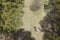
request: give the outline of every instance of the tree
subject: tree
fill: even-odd
[[[23,0],[16,0],[18,1],[14,0],[0,0],[0,25],[1,31],[4,31],[9,32],[13,30],[14,31],[15,31],[19,28],[17,27],[21,27],[23,25],[22,20],[23,12],[22,14],[23,10],[22,11],[23,7]]]
[[[60,25],[60,7],[59,9],[60,5],[60,0],[48,0],[50,1],[46,4],[44,4],[45,12],[46,10],[47,16],[43,18],[45,19],[40,22],[41,24],[42,29],[44,30],[45,34],[44,38],[46,38],[43,40],[60,40],[60,31],[59,33]],[[46,30],[46,28],[47,28],[47,29]]]

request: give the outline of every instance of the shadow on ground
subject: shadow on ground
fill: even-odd
[[[59,33],[60,25],[59,26],[60,20],[59,22],[60,18],[57,18],[57,17],[54,19],[47,15],[44,19],[45,20],[40,21],[40,24],[43,32],[45,33],[43,37],[43,40],[60,40],[60,31]]]
[[[47,13],[47,14],[41,22],[40,20],[40,24],[43,32],[45,33],[43,37],[43,40],[60,40],[60,31],[59,33],[60,25],[60,19],[58,13],[56,14],[54,10],[51,10],[51,11]],[[57,15],[57,16],[56,17],[56,15]]]
[[[38,0],[34,0],[30,7],[30,10],[34,12],[40,9],[41,5],[40,2],[42,1]]]
[[[35,38],[31,36],[31,32],[27,31],[24,31],[24,29],[22,29],[18,30],[15,34],[14,32],[10,33],[3,33],[5,34],[1,33],[0,34],[0,40],[35,40]]]

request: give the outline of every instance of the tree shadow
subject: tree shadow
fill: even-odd
[[[54,31],[54,27],[52,26],[54,26],[53,22],[50,18],[49,16],[45,16],[43,20],[41,21],[40,22],[41,27],[43,32],[44,32],[43,40],[49,40],[48,35],[49,34],[53,35]],[[51,40],[51,38],[49,39]]]
[[[60,38],[60,32],[59,31],[60,27],[59,23],[60,23],[59,19],[60,21],[60,18],[54,18],[56,19],[49,18],[51,17],[47,15],[41,22],[40,20],[40,24],[42,29],[44,33],[43,40],[55,40],[58,38]],[[56,38],[56,39],[53,39],[53,37]],[[60,39],[58,39],[59,40],[60,40]]]
[[[24,29],[20,29],[20,30],[18,30],[17,32],[11,32],[11,33],[2,33],[3,34],[3,36],[1,35],[0,36],[2,36],[2,37],[0,37],[0,39],[4,39],[4,40],[35,40],[35,38],[31,36],[31,32],[30,31],[25,31]],[[3,36],[5,36],[3,37]],[[6,37],[4,38],[4,37]]]
[[[51,11],[50,9],[50,12],[47,12],[47,15],[43,18],[44,19],[39,22],[44,33],[43,40],[60,40],[60,31],[59,33],[60,25],[60,18],[57,12],[56,14],[56,10],[57,11],[54,7]],[[57,15],[57,16],[56,17],[56,15]]]
[[[40,0],[34,0],[30,7],[30,10],[34,12],[40,9],[40,8],[41,7]]]
[[[56,40],[58,38],[58,40],[60,40],[59,38],[60,38],[60,32],[59,32],[59,29],[60,29],[60,18],[55,16],[57,14],[54,14],[55,11],[52,12],[47,14],[42,21],[40,21],[40,24],[43,31],[44,32],[43,40]],[[53,13],[55,17],[53,17]]]

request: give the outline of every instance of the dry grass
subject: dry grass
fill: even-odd
[[[41,7],[41,9],[37,10],[39,11],[33,12],[29,9],[31,8],[29,8],[33,1],[34,0],[25,0],[24,5],[25,5],[24,9],[24,13],[25,13],[23,17],[23,22],[24,24],[22,28],[23,28],[28,31],[31,31],[33,38],[34,36],[36,40],[43,40],[43,35],[44,33],[40,31],[39,33],[35,32],[34,27],[35,26],[39,27],[40,28],[41,28],[39,22],[44,18],[46,14],[44,12],[44,7],[42,2]],[[32,27],[32,25],[33,25],[33,26]]]

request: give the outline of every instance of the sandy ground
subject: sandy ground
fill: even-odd
[[[32,12],[29,7],[32,3],[34,1],[32,0],[25,0],[24,2],[25,8],[24,6],[24,10],[23,23],[24,23],[23,28],[28,31],[31,31],[33,38],[34,36],[36,40],[43,40],[43,34],[45,33],[41,32],[37,32],[39,33],[35,32],[34,27],[35,26],[39,27],[40,28],[41,28],[39,23],[43,18],[46,14],[45,15],[43,8],[44,10],[44,6],[42,5],[41,4],[41,9],[35,12]],[[42,2],[42,4],[43,4],[43,3]]]

